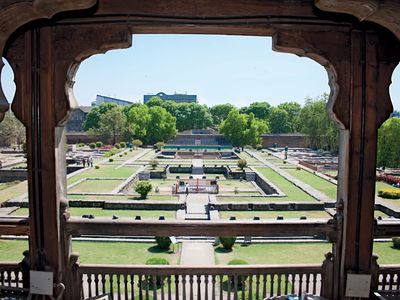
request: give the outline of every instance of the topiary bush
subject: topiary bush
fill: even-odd
[[[96,165],[95,168],[96,169],[100,169],[100,166]]]
[[[148,265],[169,265],[169,261],[167,259],[163,258],[154,257],[148,259],[145,264]],[[161,286],[163,283],[161,276],[156,276],[156,283],[157,287]],[[148,279],[148,284],[153,285],[153,276],[149,276]]]
[[[393,244],[393,248],[395,249],[399,249],[400,251],[400,237],[393,237],[392,240]]]
[[[257,144],[255,148],[257,149],[255,150],[262,150],[262,145],[261,144]]]
[[[116,144],[113,146],[117,149],[120,149],[120,147],[121,149],[120,144],[116,143],[118,144]]]
[[[101,141],[97,141],[96,143],[96,147],[99,148],[103,146],[103,143]]]
[[[162,237],[156,236],[155,239],[157,244],[159,248],[165,250],[169,250],[172,242],[171,241],[169,237]]]
[[[125,148],[126,147],[126,143],[125,142],[121,142],[119,143],[120,147],[121,148]]]
[[[395,189],[388,188],[384,189],[378,190],[378,196],[383,198],[390,199],[400,199],[400,189]]]
[[[115,160],[113,158],[109,158],[109,162],[113,162]]]
[[[146,199],[146,198],[148,194],[152,189],[152,184],[147,180],[142,180],[137,183],[135,187],[135,191],[140,195],[142,199]]]
[[[159,164],[159,162],[155,159],[154,159],[150,161],[150,164],[153,170],[157,169],[156,168]]]
[[[161,141],[159,142],[158,142],[155,144],[158,150],[160,150],[164,147],[165,143]]]
[[[236,241],[236,237],[230,236],[232,237],[220,237],[220,242],[225,250],[232,250],[233,247]]]
[[[242,170],[247,167],[247,161],[244,159],[240,159],[239,161],[238,159],[237,166]]]
[[[96,143],[90,143],[89,145],[90,149],[95,149],[96,147]]]
[[[143,145],[143,143],[140,139],[136,139],[132,141],[132,143],[135,147],[135,148],[139,147]]]

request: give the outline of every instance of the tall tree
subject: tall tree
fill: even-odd
[[[164,102],[165,101],[158,96],[154,96],[150,98],[146,103],[146,104],[149,108],[155,106],[162,106]]]
[[[87,131],[90,129],[94,129],[99,127],[99,125],[100,117],[108,111],[118,106],[117,104],[113,103],[103,103],[100,105],[95,107],[89,112],[85,121],[83,124],[83,128]]]
[[[288,113],[288,121],[290,129],[290,132],[297,132],[298,130],[299,115],[301,110],[301,106],[299,103],[295,102],[286,102],[279,104],[277,107],[280,109],[282,109]]]
[[[219,104],[214,106],[210,108],[210,112],[212,116],[214,126],[218,127],[221,123],[222,121],[226,119],[229,113],[232,109],[235,109],[235,106],[229,103],[225,103],[227,104]]]
[[[128,112],[127,123],[127,127],[132,134],[133,135],[132,139],[134,138],[142,140],[142,141],[145,140],[147,134],[147,130],[150,121],[149,108],[145,105],[142,104],[137,106],[131,107],[129,111]]]
[[[163,108],[158,106],[154,106],[149,109],[149,122],[146,136],[146,140],[148,144],[153,144],[162,141],[166,141],[175,136],[177,132],[176,125],[176,118],[174,117]]]
[[[24,125],[18,120],[12,112],[7,112],[4,119],[0,124],[0,139],[2,143],[8,146],[15,144],[19,147],[25,142],[26,138],[25,133],[26,133]]]
[[[378,166],[394,168],[399,168],[400,166],[400,118],[392,117],[382,124],[382,125],[378,131],[378,143],[377,164]]]
[[[291,132],[291,128],[289,120],[289,114],[284,110],[280,108],[276,107],[271,110],[269,117],[269,127],[272,133],[287,133]]]
[[[101,136],[104,141],[111,139],[113,145],[116,143],[116,137],[122,133],[126,125],[126,117],[123,112],[120,106],[114,106],[103,114],[100,115],[98,123],[98,127],[89,129],[89,132]]]
[[[269,115],[271,110],[271,106],[269,103],[265,102],[252,102],[248,107],[244,107],[239,110],[241,111],[239,112],[248,114],[253,113],[256,118],[263,120],[267,120],[269,117]]]

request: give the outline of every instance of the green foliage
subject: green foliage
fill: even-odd
[[[143,144],[143,143],[140,139],[136,139],[132,141],[132,143],[136,148],[142,146]]]
[[[249,115],[245,114],[241,114],[237,109],[232,109],[229,114],[227,118],[221,123],[220,128],[220,132],[224,134],[225,138],[229,141],[235,146],[242,147],[246,145],[255,145],[261,143],[261,134],[266,133],[269,131],[267,123],[258,119],[256,119],[252,113]]]
[[[117,107],[117,104],[113,103],[102,103],[101,105],[97,106],[94,107],[88,114],[84,123],[83,124],[84,129],[87,131],[90,129],[94,129],[99,127],[99,124],[101,116],[105,114],[108,111],[112,109]]]
[[[308,137],[308,141],[311,148],[317,149],[321,149],[338,152],[339,144],[339,131],[334,122],[331,121],[326,111],[326,107],[329,95],[325,94],[320,97],[315,99],[306,99],[305,105],[301,111],[299,117],[299,131],[309,136]]]
[[[109,162],[113,162],[115,160],[113,158],[109,158]]]
[[[120,152],[122,151],[116,148],[113,149],[112,149],[106,152],[103,156],[103,157],[107,157],[105,158],[113,156],[119,153]]]
[[[247,265],[248,263],[247,261],[240,259],[234,259],[230,261],[229,260],[228,265]]]
[[[158,150],[162,150],[162,149],[165,145],[165,143],[163,142],[158,142],[157,141],[156,146]]]
[[[255,150],[262,150],[262,144],[257,144],[255,148],[257,149]]]
[[[277,107],[287,112],[288,115],[287,122],[290,129],[290,132],[297,132],[298,127],[299,117],[301,110],[302,109],[300,104],[295,102],[286,102],[279,104]]]
[[[96,143],[90,143],[89,145],[90,149],[95,149],[96,147]]]
[[[117,149],[120,149],[121,148],[119,143],[118,143],[113,146]]]
[[[177,132],[176,125],[176,118],[174,117],[163,108],[156,106],[149,109],[149,125],[147,131],[146,140],[148,144],[153,144],[159,141],[166,141],[170,139],[175,136]]]
[[[79,142],[78,147],[84,147],[86,145],[84,143],[80,143]]]
[[[171,247],[170,246],[172,243],[169,237],[162,237],[156,236],[155,239],[157,244],[160,249],[167,250]]]
[[[220,237],[220,242],[225,250],[232,250],[233,246],[234,245],[236,241],[236,237],[230,236],[232,237]]]
[[[396,168],[400,167],[400,130],[400,118],[393,117],[388,120],[382,125],[378,131],[378,142],[377,165],[384,167]]]
[[[100,167],[101,166],[97,165],[96,164],[95,169],[100,169]]]
[[[146,198],[148,194],[152,189],[152,185],[149,180],[144,180],[138,182],[135,187],[135,191],[139,194],[140,194],[141,198],[144,199]]]
[[[153,170],[157,169],[156,168],[159,164],[159,163],[156,159],[152,159],[150,162],[150,164]]]
[[[400,189],[396,189],[386,188],[384,189],[382,189],[378,190],[378,196],[383,198],[390,199],[400,199]]]
[[[17,144],[18,148],[24,143],[26,139],[25,134],[25,128],[21,122],[17,119],[13,113],[9,111],[5,115],[4,119],[0,124],[0,136],[5,145],[11,146],[13,144]]]
[[[145,264],[148,265],[169,265],[169,261],[167,259],[163,258],[156,257],[152,257],[147,260]]]
[[[154,96],[152,97],[146,102],[146,106],[151,107],[158,106],[162,107],[162,106],[164,102],[165,101],[158,96]]]
[[[237,163],[237,166],[242,170],[247,167],[247,161],[244,159],[239,159]]]
[[[103,143],[101,141],[97,141],[96,143],[96,147],[99,148],[103,146]]]
[[[229,113],[232,109],[236,109],[234,108],[236,107],[229,103],[225,103],[227,104],[219,104],[214,106],[210,108],[210,112],[212,117],[214,126],[219,126],[223,120],[224,121],[226,119]]]
[[[292,130],[291,129],[289,121],[289,114],[284,110],[280,108],[276,107],[271,110],[269,118],[269,127],[271,131],[271,133],[288,133]]]
[[[393,237],[392,240],[393,244],[393,248],[398,249],[400,250],[400,237]]]
[[[271,109],[271,105],[269,103],[265,102],[252,102],[248,107],[244,107],[240,109],[240,112],[243,113],[248,114],[253,113],[255,117],[261,120],[267,120],[269,117]]]
[[[126,143],[124,142],[120,142],[119,144],[121,148],[126,148]]]

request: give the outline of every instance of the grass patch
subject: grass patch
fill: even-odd
[[[99,193],[103,192],[105,193],[110,192],[124,182],[123,180],[86,180],[68,190],[70,191],[68,192],[75,193],[94,193],[98,192]]]
[[[89,264],[93,263],[100,264],[121,264],[125,265],[130,264],[144,264],[149,258],[153,257],[164,258],[168,260],[170,264],[177,264],[180,256],[180,249],[176,249],[175,254],[170,250],[162,250],[154,243],[142,243],[120,242],[93,242],[73,241],[72,246],[74,252],[80,252],[80,262]]]
[[[375,210],[374,213],[374,217],[376,218],[380,217],[385,218],[389,218],[389,215],[385,214],[385,213],[378,210]]]
[[[4,240],[0,239],[0,261],[16,261],[20,262],[24,258],[22,254],[24,251],[29,249],[28,240]]]
[[[327,212],[323,211],[220,211],[220,219],[229,219],[230,216],[234,216],[238,219],[253,219],[254,216],[260,217],[262,219],[275,219],[279,216],[283,216],[285,220],[286,219],[298,219],[302,216],[306,216],[308,219],[313,218],[330,218],[330,216]]]
[[[115,195],[84,195],[74,194],[70,194],[67,196],[69,200],[105,200],[110,201],[129,200],[144,200],[137,196]],[[150,200],[159,201],[178,201],[178,197],[170,195],[148,195],[146,201],[152,201]]]
[[[241,180],[231,180],[227,179],[229,180],[222,180],[218,181],[220,188],[233,188],[237,187],[240,191],[240,189],[253,190],[257,190],[255,186],[254,186],[252,182],[244,180],[240,181]]]
[[[11,199],[24,194],[28,192],[28,183],[27,181],[24,181],[17,183],[0,190],[0,203],[4,202]]]
[[[315,201],[317,200],[307,194],[302,190],[281,176],[270,168],[258,168],[256,169],[275,185],[284,193],[285,193],[287,197],[285,197],[287,201],[304,202]],[[284,198],[279,198],[282,199]]]
[[[109,165],[100,165],[100,169],[91,168],[87,168],[87,170],[83,172],[69,178],[68,181],[68,185],[69,185],[81,179],[86,178],[127,178],[132,175],[132,174],[138,170],[138,167],[134,166],[135,167],[122,167],[118,169],[115,169],[115,166]]]
[[[316,175],[302,169],[299,170],[295,169],[286,169],[285,171],[289,174],[298,179],[309,185],[315,189],[323,193],[333,200],[335,200],[337,196],[337,187],[336,185],[321,178]]]
[[[379,264],[399,264],[400,262],[400,251],[399,249],[395,249],[392,247],[394,243],[390,242],[375,242],[373,246],[373,252],[379,256],[378,263]]]
[[[330,243],[269,243],[265,244],[253,244],[246,246],[238,244],[235,244],[231,252],[226,251],[219,246],[215,247],[216,264],[224,265],[233,259],[240,259],[245,260],[250,264],[294,264],[321,263],[324,259],[324,254],[332,250],[332,247]]]

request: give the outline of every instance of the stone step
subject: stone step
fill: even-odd
[[[185,219],[186,220],[209,220],[209,215],[207,214],[186,214]]]
[[[254,172],[246,172],[245,175],[245,179],[248,181],[255,181],[256,177],[256,173]]]

